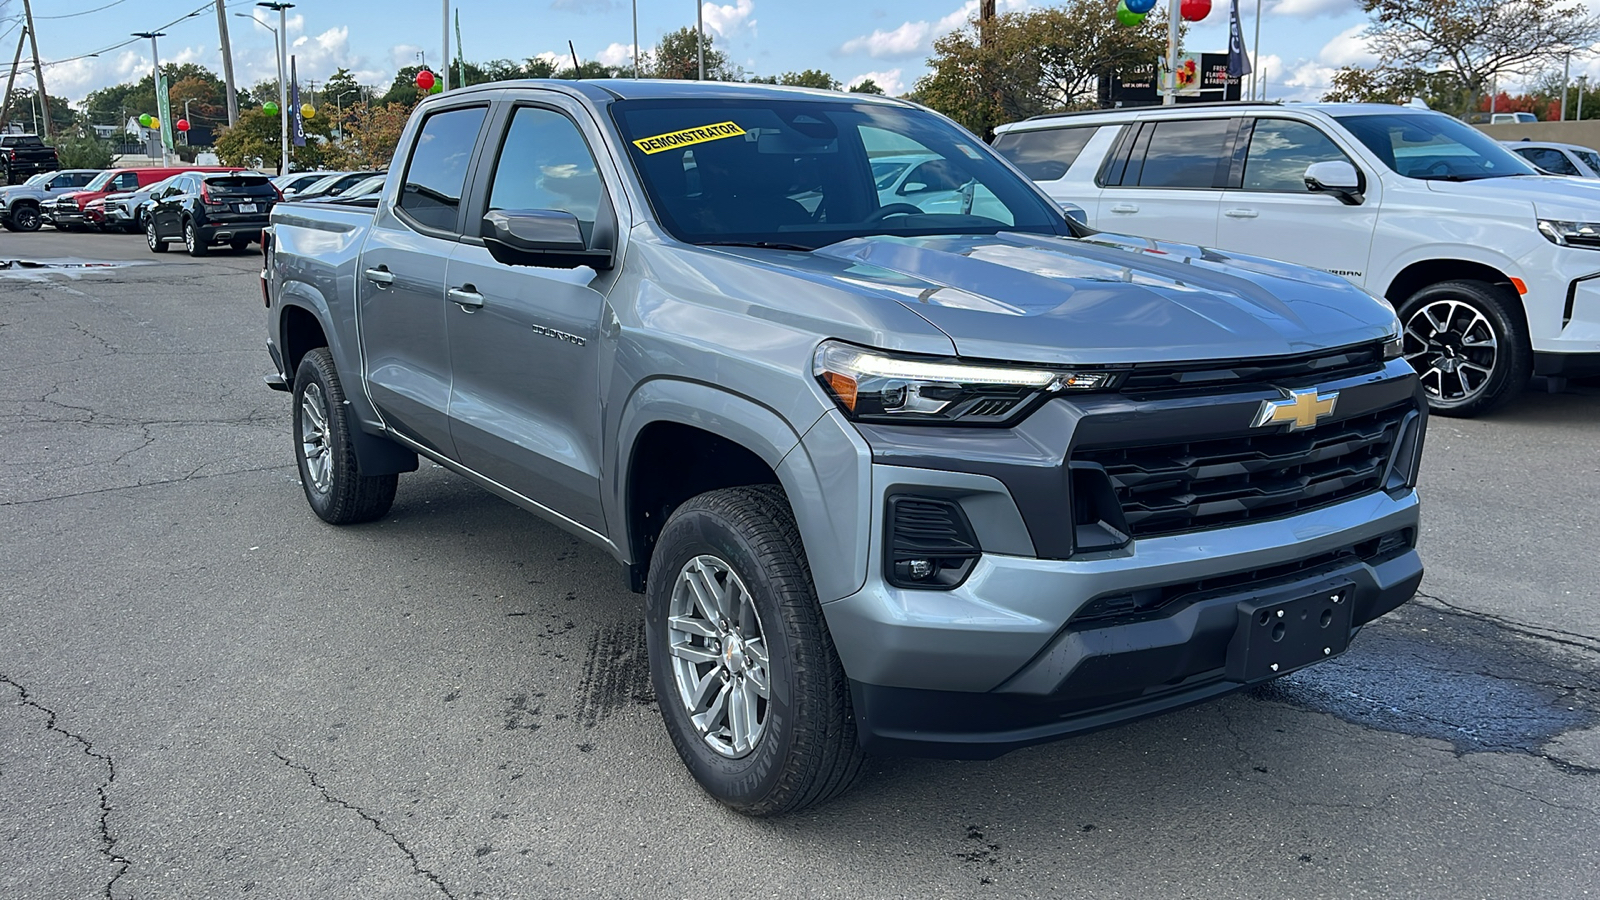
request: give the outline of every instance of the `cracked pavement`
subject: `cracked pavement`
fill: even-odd
[[[223,254],[198,262],[173,253],[156,265],[0,279],[0,605],[0,895],[9,898],[328,898],[780,897],[1567,898],[1600,895],[1600,509],[1600,385],[1576,384],[1560,397],[1536,392],[1487,421],[1433,420],[1425,472],[1424,596],[1365,630],[1345,657],[1220,702],[983,762],[872,760],[858,788],[837,802],[781,821],[744,821],[704,799],[681,769],[637,670],[640,605],[608,558],[434,467],[404,477],[392,515],[367,527],[329,529],[306,509],[290,457],[288,397],[265,389],[257,256]],[[139,237],[5,233],[0,255],[149,261]]]

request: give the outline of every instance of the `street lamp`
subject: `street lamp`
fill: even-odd
[[[281,49],[281,45],[279,31],[251,14],[241,13],[233,13],[238,17],[249,19],[272,33],[274,37],[274,47],[278,73],[278,79],[281,89],[284,82],[284,54]],[[287,102],[285,98],[284,103],[280,105],[280,116],[284,113],[284,106]],[[286,162],[287,158],[286,150],[283,165],[286,174],[287,168]],[[284,118],[284,132],[286,138],[286,118]]]
[[[157,105],[157,114],[160,115],[161,93],[161,81],[157,39],[165,34],[158,32],[133,33],[131,36],[150,39],[152,46],[153,74],[153,87],[156,93]],[[170,166],[170,160],[166,147],[166,143],[158,133],[157,137],[160,142],[163,167]],[[162,123],[164,127],[171,127],[170,123]]]
[[[296,5],[292,3],[261,1],[254,4],[258,7],[278,11],[280,18],[280,25],[277,32],[280,99],[280,137],[282,154],[280,174],[288,174],[290,159],[288,123],[290,113],[285,72],[287,65],[286,55],[287,35],[286,11]]]

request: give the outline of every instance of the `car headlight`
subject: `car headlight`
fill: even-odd
[[[1581,222],[1560,220],[1540,219],[1537,226],[1540,233],[1553,243],[1562,246],[1579,247],[1589,249],[1600,249],[1600,223]]]
[[[1035,367],[1016,367],[970,364],[954,359],[903,356],[827,340],[819,346],[814,358],[814,375],[846,414],[855,420],[897,424],[923,423],[974,425],[1005,425],[1017,420],[1043,398],[1063,392],[1103,390],[1114,386],[1118,373],[1110,371],[1066,371]]]
[[[1382,350],[1382,354],[1385,361],[1399,358],[1403,356],[1403,339],[1402,335],[1397,334],[1385,340]]]

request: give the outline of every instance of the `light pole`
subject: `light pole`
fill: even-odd
[[[184,102],[184,118],[187,123],[189,119],[189,107],[193,100],[194,99],[186,99]],[[184,143],[185,147],[189,147],[189,135],[187,129],[184,132]],[[192,129],[192,122],[189,122],[189,125]]]
[[[703,0],[696,0],[697,4],[697,49],[698,71],[698,80],[705,81],[704,44],[703,13]],[[1172,0],[1176,4],[1177,0]]]
[[[634,79],[640,78],[639,53],[637,5],[637,0],[633,0],[632,5],[633,29],[633,59]]]
[[[1163,88],[1163,105],[1175,105],[1177,98],[1177,81],[1176,77],[1177,51],[1179,39],[1180,0],[1169,0],[1168,44],[1166,58],[1166,82]]]
[[[441,71],[439,75],[440,79],[441,91],[448,91],[450,87],[449,71],[451,66],[450,49],[450,0],[443,0],[443,20],[442,35],[443,55],[441,59]]]
[[[1565,55],[1563,75],[1563,93],[1560,108],[1560,120],[1564,122],[1566,119],[1568,96],[1571,84],[1570,67],[1572,53],[1569,49]]]
[[[157,107],[157,115],[161,115],[162,95],[162,87],[157,43],[157,39],[165,34],[158,32],[133,33],[132,36],[150,39],[152,46],[153,74],[153,87],[156,93]],[[170,161],[166,147],[166,141],[159,136],[163,166],[170,166]],[[162,128],[172,128],[172,122],[162,122]]]
[[[278,73],[278,80],[281,88],[284,83],[283,55],[280,49],[280,36],[278,30],[250,14],[240,13],[234,13],[235,16],[249,19],[272,33],[274,37],[274,47]],[[280,116],[283,110],[280,109]],[[286,133],[286,123],[284,129]],[[282,121],[287,122],[286,118]]]
[[[1577,79],[1578,83],[1578,92],[1576,108],[1576,119],[1581,121],[1582,117],[1584,96],[1586,89],[1587,74],[1580,74]]]
[[[292,3],[261,1],[254,4],[258,7],[278,11],[280,16],[280,25],[277,33],[280,100],[279,106],[280,124],[281,158],[280,175],[289,173],[290,157],[288,125],[290,112],[288,108],[288,89],[285,77],[287,34],[286,11],[296,5]]]

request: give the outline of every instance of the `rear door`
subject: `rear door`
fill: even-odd
[[[1184,119],[1164,117],[1145,121],[1126,130],[1100,175],[1104,186],[1090,224],[1099,229],[1124,234],[1209,246],[1216,241],[1218,211],[1231,168],[1234,131],[1240,126],[1237,119],[1222,117]]]
[[[1305,265],[1339,275],[1359,286],[1364,285],[1380,203],[1381,180],[1367,172],[1327,134],[1313,123],[1285,118],[1264,117],[1248,121],[1240,140],[1247,143],[1242,171],[1233,188],[1223,194],[1216,245],[1221,249]],[[1362,176],[1367,193],[1361,205],[1347,205],[1330,193],[1312,193],[1305,187],[1304,173],[1313,162],[1340,161],[1350,162]]]
[[[1104,161],[1125,126],[1085,124],[1034,130],[1017,130],[1000,135],[995,139],[994,148],[1033,181],[1070,215],[1086,224],[1097,206],[1103,189],[1095,181]]]
[[[359,261],[355,279],[366,382],[370,398],[390,429],[447,458],[456,458],[446,418],[450,397],[450,368],[446,313],[445,282],[449,260],[461,237],[462,201],[488,110],[487,100],[434,108],[421,123],[412,146],[401,150],[408,158],[396,204],[380,204]]]
[[[450,404],[451,433],[463,464],[590,530],[604,531],[600,503],[601,405],[599,401],[599,330],[607,312],[606,295],[617,274],[588,268],[558,269],[503,265],[492,258],[481,240],[470,231],[450,261],[448,317],[453,379]],[[473,206],[471,221],[492,210],[545,209],[567,211],[577,217],[586,234],[592,234],[597,218],[616,219],[593,146],[604,146],[582,106],[553,93],[536,100],[508,104],[497,119],[472,196],[486,198]]]

